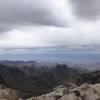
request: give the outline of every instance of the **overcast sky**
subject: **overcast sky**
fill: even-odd
[[[0,0],[0,49],[6,49],[25,48],[44,47],[67,46],[82,45],[100,46],[100,0]]]

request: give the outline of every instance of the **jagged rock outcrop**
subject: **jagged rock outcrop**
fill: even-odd
[[[37,97],[33,97],[29,99],[26,100],[100,100],[100,84],[97,84],[93,85],[85,83],[86,84],[84,84],[79,87],[73,89],[67,90],[67,87],[59,87],[58,89],[53,92],[49,94],[44,95]]]
[[[5,86],[0,86],[0,100],[20,100],[20,98],[18,96],[16,91],[9,88],[3,87]]]
[[[15,90],[5,87],[1,87],[0,85],[0,100],[100,100],[100,84],[96,84],[92,85],[92,84],[85,83],[79,87],[78,87],[71,89],[66,88],[68,87],[60,86],[54,89],[54,91],[48,94],[45,94],[41,96],[37,97],[32,97],[28,99],[24,99],[20,98]]]
[[[86,83],[85,83],[79,87],[78,87],[71,89],[66,88],[68,87],[60,86],[55,88],[53,92],[46,94],[45,94],[41,96],[36,97],[32,97],[28,99],[24,99],[20,98],[15,90],[5,87],[1,87],[0,85],[0,100],[100,100],[100,83],[98,84],[94,84],[94,85]]]

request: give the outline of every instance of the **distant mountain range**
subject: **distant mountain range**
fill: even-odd
[[[52,91],[55,86],[62,84],[65,80],[69,82],[69,81],[73,81],[74,82],[76,78],[77,77],[79,76],[79,72],[75,69],[71,68],[68,68],[67,65],[61,64],[63,65],[58,64],[58,65],[51,67],[46,66],[38,67],[34,66],[28,67],[27,66],[19,67],[13,66],[15,67],[10,67],[6,65],[0,65],[0,82],[1,84],[5,84],[6,86],[23,92],[28,93],[29,93],[36,96],[37,95],[39,95]]]
[[[11,67],[26,67],[24,66],[29,67],[40,67],[42,66],[53,67],[55,66],[60,63],[40,63],[36,61],[18,61],[4,60],[2,61],[1,59],[0,64],[5,65]],[[90,63],[91,64],[83,63],[75,63],[65,62],[65,64],[69,67],[76,69],[87,70],[91,71],[100,70],[100,62]]]

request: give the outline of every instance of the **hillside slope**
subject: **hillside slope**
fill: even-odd
[[[65,81],[63,80],[71,81],[73,80],[74,82],[75,79],[79,74],[80,73],[76,70],[71,68],[69,68],[65,65],[57,65],[51,68],[45,67],[37,68],[33,69],[35,68],[28,68],[27,66],[27,71],[25,69],[25,71],[20,69],[21,68],[12,67],[8,67],[4,65],[0,65],[0,79],[1,83],[3,83],[9,87],[15,89],[20,90],[20,91],[29,93],[36,96],[39,95],[46,93],[47,93],[53,90],[54,87],[63,83]],[[33,72],[29,75],[28,73],[30,72],[27,73],[25,72],[29,71]]]

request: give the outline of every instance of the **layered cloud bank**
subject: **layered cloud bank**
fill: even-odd
[[[0,3],[0,49],[6,49],[25,48],[44,47],[52,47],[65,46],[82,45],[91,45],[96,46],[100,45],[100,27],[99,29],[100,23],[100,1],[98,0],[1,0]]]

